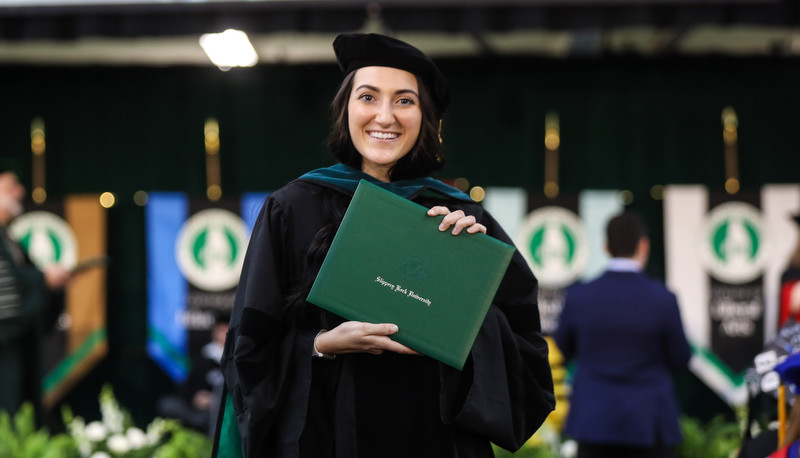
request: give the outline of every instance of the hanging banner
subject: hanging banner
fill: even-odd
[[[520,188],[493,188],[489,187],[483,202],[484,207],[495,217],[528,262],[539,283],[538,303],[542,331],[547,341],[556,397],[556,409],[548,418],[546,424],[559,431],[568,412],[568,399],[567,372],[560,352],[550,336],[555,332],[563,305],[565,289],[576,281],[592,279],[603,272],[608,257],[605,251],[605,227],[609,219],[622,210],[617,191],[588,190],[571,197],[548,198],[543,195],[530,193]]]
[[[563,196],[552,199],[540,194],[530,194],[519,188],[488,188],[484,205],[513,239],[517,247],[528,262],[539,283],[539,308],[543,334],[550,335],[555,331],[562,306],[565,288],[578,280],[589,280],[603,272],[608,257],[605,251],[605,226],[611,217],[622,210],[617,191],[586,190],[572,197]]]
[[[701,229],[700,259],[704,268],[709,274],[709,288],[710,350],[715,354],[736,374],[742,374],[752,362],[755,355],[760,352],[764,342],[764,318],[765,312],[764,279],[763,275],[767,259],[769,236],[760,211],[760,201],[757,195],[737,195],[737,200],[731,200],[728,194],[713,194],[708,197],[710,210]]]
[[[155,192],[150,194],[146,208],[146,220],[148,300],[148,353],[175,382],[185,381],[191,361],[210,338],[209,331],[213,325],[217,315],[231,310],[251,229],[267,193],[247,193],[239,200],[219,200],[213,203],[205,199],[192,199],[181,193]]]
[[[579,279],[587,265],[589,255],[587,230],[579,217],[578,197],[559,197],[551,200],[544,196],[530,195],[528,201],[528,213],[516,235],[515,243],[527,261],[539,283],[539,307],[542,331],[546,335],[551,335],[555,332],[563,305],[565,289]]]
[[[739,193],[733,196],[722,193],[709,193],[703,186],[668,186],[664,194],[665,248],[668,287],[677,294],[686,332],[696,354],[690,365],[699,378],[731,405],[746,403],[747,394],[744,376],[754,357],[761,352],[765,342],[775,336],[778,328],[776,309],[778,272],[790,247],[779,246],[775,235],[783,230],[782,218],[791,225],[787,212],[792,206],[792,201],[800,201],[800,192],[795,198],[782,187],[765,186],[760,193]]]
[[[32,210],[15,219],[9,227],[9,234],[24,247],[33,262],[41,269],[51,265],[57,265],[67,269],[79,269],[64,292],[64,311],[58,319],[56,329],[47,335],[43,344],[44,377],[43,382],[43,406],[51,410],[107,353],[106,320],[106,271],[103,267],[107,252],[107,231],[106,210],[101,206],[97,195],[76,195],[66,197],[63,202],[51,201],[41,205],[27,205]]]

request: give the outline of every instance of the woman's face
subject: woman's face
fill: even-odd
[[[350,137],[355,148],[362,157],[362,171],[382,181],[389,182],[388,173],[392,166],[410,151],[418,139],[421,127],[422,115],[417,79],[414,74],[398,69],[387,67],[365,67],[356,70],[348,105],[348,121]]]

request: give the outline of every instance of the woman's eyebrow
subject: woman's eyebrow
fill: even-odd
[[[356,92],[360,90],[365,89],[376,92],[381,92],[377,87],[367,84],[362,84],[355,89]],[[418,97],[420,97],[418,93],[412,89],[402,89],[395,91],[395,95],[410,93]]]
[[[419,98],[419,94],[415,91],[411,89],[403,89],[395,91],[395,95],[404,94],[409,93],[414,95]]]
[[[378,88],[374,86],[366,84],[362,84],[355,89],[357,91],[363,89],[365,89],[370,90],[375,92],[379,92]]]

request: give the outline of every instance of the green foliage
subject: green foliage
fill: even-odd
[[[62,434],[51,436],[45,428],[36,430],[34,410],[30,403],[25,403],[15,415],[13,421],[6,411],[0,411],[0,458],[27,458],[31,457],[48,458],[70,458],[79,456],[76,443],[70,436]]]
[[[12,419],[6,411],[0,411],[0,458],[76,458],[89,455],[95,452],[105,452],[108,456],[130,458],[207,458],[211,456],[212,444],[210,438],[198,432],[184,427],[177,421],[157,418],[148,426],[146,436],[134,426],[130,414],[118,405],[110,386],[105,386],[99,397],[104,421],[86,425],[81,417],[75,417],[68,406],[62,407],[62,417],[71,435],[65,434],[51,435],[43,428],[36,431],[34,409],[30,403],[25,403]],[[112,451],[107,442],[113,435],[126,436],[128,441],[127,451]],[[101,437],[92,438],[91,428],[101,430]],[[139,441],[131,433],[131,429],[140,433]],[[148,435],[151,439],[146,443],[142,442]]]
[[[62,409],[63,420],[83,456],[88,456],[100,451],[106,456],[116,458],[197,458],[210,457],[212,448],[211,440],[202,434],[184,427],[177,420],[156,418],[148,425],[145,432],[136,427],[129,412],[118,404],[110,385],[105,385],[102,389],[99,398],[102,421],[94,421],[86,424],[83,418],[74,416],[68,407]]]
[[[212,448],[213,444],[208,437],[200,433],[181,427],[176,423],[170,439],[156,451],[155,458],[202,458],[211,457]]]
[[[727,420],[721,415],[702,425],[698,420],[684,416],[680,419],[681,427],[684,439],[678,450],[679,458],[730,458],[734,456],[741,443],[741,428],[739,423]],[[512,453],[494,445],[494,458],[559,458],[574,457],[577,445],[569,441],[562,443],[563,437],[549,437],[544,441],[536,442],[532,441],[527,443],[516,453]],[[743,413],[737,411],[737,415]]]
[[[684,439],[679,449],[680,458],[729,458],[741,443],[741,432],[738,424],[726,421],[723,416],[717,416],[705,425],[701,425],[698,420],[687,417],[681,417],[681,427]]]

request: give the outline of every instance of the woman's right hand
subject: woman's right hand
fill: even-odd
[[[322,354],[368,353],[377,355],[386,351],[390,351],[403,354],[420,354],[414,350],[387,337],[398,331],[398,326],[388,323],[376,324],[354,321],[347,321],[328,331],[318,334],[315,340],[316,349]]]

